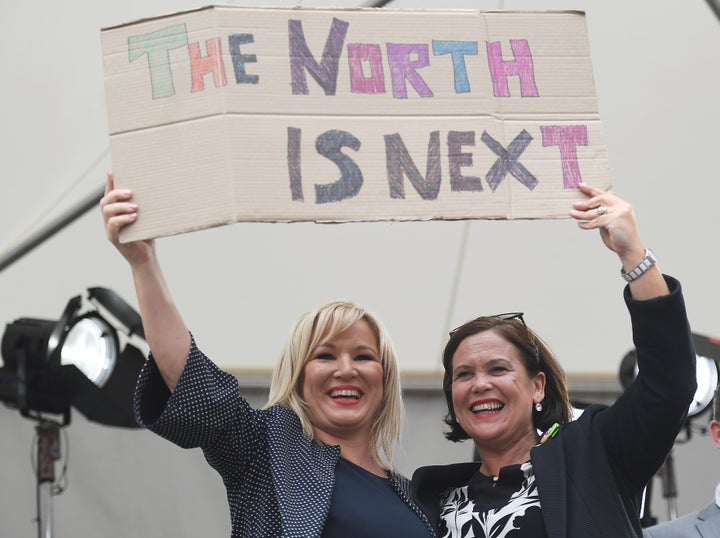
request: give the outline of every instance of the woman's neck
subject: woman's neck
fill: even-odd
[[[511,446],[498,449],[494,447],[476,446],[480,457],[481,463],[480,472],[487,476],[498,476],[501,468],[511,465],[526,463],[530,458],[530,451],[537,443],[537,437],[533,436],[528,438],[524,438]]]

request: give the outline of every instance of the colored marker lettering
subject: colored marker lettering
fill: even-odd
[[[224,65],[221,53],[220,38],[214,38],[206,41],[207,55],[203,57],[198,43],[192,43],[188,45],[191,62],[191,74],[192,84],[191,91],[195,92],[204,90],[204,74],[212,73],[214,82],[216,87],[225,86],[227,83]]]
[[[436,200],[440,188],[441,176],[439,131],[433,131],[430,135],[427,153],[426,178],[422,176],[412,159],[400,135],[396,133],[385,135],[387,175],[391,198],[405,199],[405,194],[403,178],[403,173],[407,175],[410,181],[420,196],[425,200]]]
[[[489,66],[495,97],[510,97],[510,92],[508,86],[507,77],[514,74],[520,78],[521,97],[538,97],[539,93],[536,85],[532,57],[527,40],[511,40],[510,44],[514,55],[514,60],[504,61],[502,57],[502,51],[500,42],[487,42],[486,46]]]
[[[340,170],[341,176],[335,183],[323,185],[315,185],[316,197],[316,203],[320,204],[332,202],[337,202],[353,197],[359,193],[363,183],[363,175],[357,164],[349,157],[342,153],[341,148],[348,147],[356,151],[360,150],[361,142],[349,132],[337,130],[330,130],[318,136],[315,146],[318,153],[335,163]]]
[[[324,91],[325,95],[335,95],[336,93],[339,60],[342,50],[349,23],[333,17],[329,35],[327,39],[320,64],[314,58],[307,45],[300,20],[288,20],[289,40],[289,48],[291,68],[291,86],[293,94],[308,94],[307,80],[305,74],[306,69]]]
[[[129,36],[128,41],[128,51],[129,61],[132,62],[147,53],[153,99],[165,98],[175,94],[169,51],[175,49],[186,46],[188,42],[187,33],[185,24],[180,24],[159,30],[148,34],[137,36]]]
[[[578,164],[576,146],[588,146],[587,126],[581,125],[576,125],[574,126],[541,126],[542,140],[543,147],[552,146],[559,146],[562,166],[564,188],[568,189],[575,189],[582,180]]]
[[[247,74],[245,67],[245,63],[256,63],[257,59],[256,55],[248,55],[240,53],[240,46],[254,42],[254,36],[251,34],[232,34],[227,38],[232,60],[236,83],[258,84],[259,80],[259,76],[254,74]]]
[[[473,162],[473,158],[471,153],[466,153],[461,151],[462,146],[475,146],[475,131],[450,131],[447,138],[450,182],[452,191],[483,191],[480,177],[468,176],[463,176],[461,172],[461,167],[466,166],[472,166]]]
[[[527,188],[532,191],[538,183],[538,180],[520,163],[517,160],[531,142],[533,138],[524,128],[509,145],[506,149],[497,141],[485,131],[481,134],[481,139],[499,158],[492,166],[488,172],[486,179],[493,193],[503,180],[508,172]]]
[[[288,135],[287,154],[288,170],[290,181],[291,196],[293,201],[304,201],[302,183],[301,160],[301,129],[292,127],[288,127]]]
[[[385,89],[384,76],[382,66],[382,54],[379,45],[375,44],[348,44],[348,58],[350,71],[351,93],[357,93],[372,94],[385,93]],[[366,77],[363,71],[363,62],[367,62],[370,68],[370,76]]]
[[[432,40],[433,52],[435,56],[450,54],[453,62],[454,83],[455,93],[469,93],[470,89],[465,60],[466,55],[478,55],[478,47],[477,42],[449,41],[442,41]]]
[[[429,55],[427,45],[417,44],[401,44],[387,43],[387,53],[390,66],[392,84],[394,97],[400,99],[407,99],[407,90],[405,82],[407,79],[421,97],[432,97],[433,93],[422,78],[417,72],[417,69],[423,68],[429,66]],[[415,59],[411,59],[414,55]]]

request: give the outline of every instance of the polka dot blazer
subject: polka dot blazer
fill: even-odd
[[[232,537],[289,537],[305,538],[320,537],[330,505],[334,482],[334,470],[340,454],[340,447],[319,444],[304,436],[299,418],[288,408],[277,406],[266,409],[253,409],[240,394],[237,379],[232,375],[221,370],[200,351],[193,340],[187,363],[174,392],[169,392],[151,355],[140,374],[135,395],[135,414],[140,425],[184,448],[201,447],[208,462],[221,476],[226,487],[232,521]],[[392,489],[425,523],[431,537],[434,533],[426,518],[411,499],[408,479],[392,472],[388,478]]]

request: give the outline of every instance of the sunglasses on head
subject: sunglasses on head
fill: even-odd
[[[480,316],[469,322],[462,324],[449,332],[450,337],[462,327],[469,323],[476,321],[483,318],[496,318],[508,321],[516,319],[518,320],[527,328],[524,318],[524,312],[507,312],[499,314],[487,316]]]
[[[485,318],[496,318],[505,321],[518,320],[529,332],[529,329],[524,319],[524,312],[508,312],[489,316],[481,316],[456,328],[450,331],[449,334],[451,337],[461,328],[469,323]],[[539,350],[535,342],[533,353],[534,359],[540,364],[540,357]],[[534,343],[534,336],[533,341]]]

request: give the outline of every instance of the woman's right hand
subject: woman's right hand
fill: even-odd
[[[121,229],[137,220],[137,204],[132,202],[132,192],[128,190],[115,189],[113,173],[108,171],[107,182],[104,195],[100,202],[107,237],[127,260],[132,265],[143,262],[154,255],[154,243],[153,239],[124,243],[120,243],[119,236]]]
[[[154,240],[142,240],[126,243],[120,243],[119,236],[121,229],[137,220],[137,205],[131,201],[132,192],[122,189],[115,189],[113,175],[110,171],[107,177],[107,183],[105,193],[100,203],[104,220],[107,237],[128,261],[132,272],[146,339],[149,345],[158,368],[169,389],[174,390],[186,362],[191,343],[189,332],[172,298],[166,283],[156,255]]]

